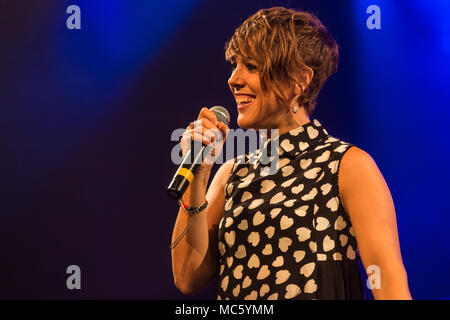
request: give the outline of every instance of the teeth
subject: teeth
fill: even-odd
[[[236,100],[238,105],[240,105],[244,103],[248,103],[252,102],[255,98],[246,96],[240,96],[242,97],[237,97]]]

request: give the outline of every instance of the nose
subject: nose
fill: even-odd
[[[243,68],[242,68],[239,63],[238,65],[232,73],[229,79],[228,80],[228,84],[232,92],[237,89],[244,87],[245,83],[245,77]]]

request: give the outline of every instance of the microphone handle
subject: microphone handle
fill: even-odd
[[[204,160],[203,154],[206,148],[207,147],[198,141],[192,141],[191,148],[186,154],[179,168],[175,174],[167,190],[169,197],[176,199],[180,199],[194,178],[194,176],[202,163],[203,158]]]

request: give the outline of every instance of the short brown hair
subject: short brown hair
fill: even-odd
[[[237,56],[249,58],[255,61],[260,74],[263,91],[272,88],[279,103],[287,104],[289,98],[285,94],[285,89],[290,87],[295,83],[302,87],[300,83],[304,81],[306,66],[312,69],[314,73],[311,82],[298,99],[299,105],[304,107],[309,116],[314,110],[318,94],[328,77],[336,72],[339,58],[338,45],[326,28],[314,14],[307,12],[288,9],[280,6],[268,9],[262,9],[245,20],[235,31],[232,37],[226,44],[225,56],[228,61]]]

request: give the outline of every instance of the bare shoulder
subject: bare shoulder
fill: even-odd
[[[373,200],[383,198],[390,197],[389,190],[382,174],[372,156],[365,151],[355,146],[353,146],[345,153],[340,163],[339,176],[339,192],[343,201],[344,207],[348,206],[349,199],[353,199],[355,201],[361,201],[371,199]]]
[[[234,159],[231,159],[222,164],[217,171],[207,191],[206,198],[210,204],[208,210],[208,221],[209,229],[214,229],[214,232],[216,232],[217,227],[222,216],[225,202],[226,198],[225,189],[226,184],[229,179],[232,167],[233,167]]]
[[[370,154],[363,150],[355,146],[353,146],[345,153],[341,160],[339,171],[339,183],[340,187],[344,187],[346,189],[345,187],[351,187],[355,183],[361,184],[373,182],[373,179],[377,179],[381,174],[375,161]]]
[[[224,197],[225,195],[224,188],[228,181],[230,177],[235,160],[235,158],[233,158],[221,164],[221,165],[218,169],[211,183],[208,193],[210,193],[209,197],[213,194],[219,195]]]
[[[365,151],[355,146],[353,146],[345,153],[341,161],[340,170],[344,171],[350,171],[349,168],[353,172],[356,170],[363,170],[368,166],[376,166],[374,159]]]
[[[225,186],[228,181],[234,165],[236,158],[232,158],[223,163],[219,168],[216,175],[218,175],[222,186]]]
[[[371,155],[357,147],[351,147],[344,155],[341,161],[341,166],[339,174],[339,190],[344,208],[350,218],[364,266],[377,265],[382,270],[383,278],[390,288],[386,289],[373,291],[375,298],[385,299],[388,295],[390,299],[410,299],[406,272],[402,262],[397,227],[395,207],[391,194],[383,176]]]
[[[220,166],[224,168],[223,170],[227,170],[228,172],[228,169],[231,173],[231,170],[236,160],[236,158],[231,158],[233,159],[229,159]]]

